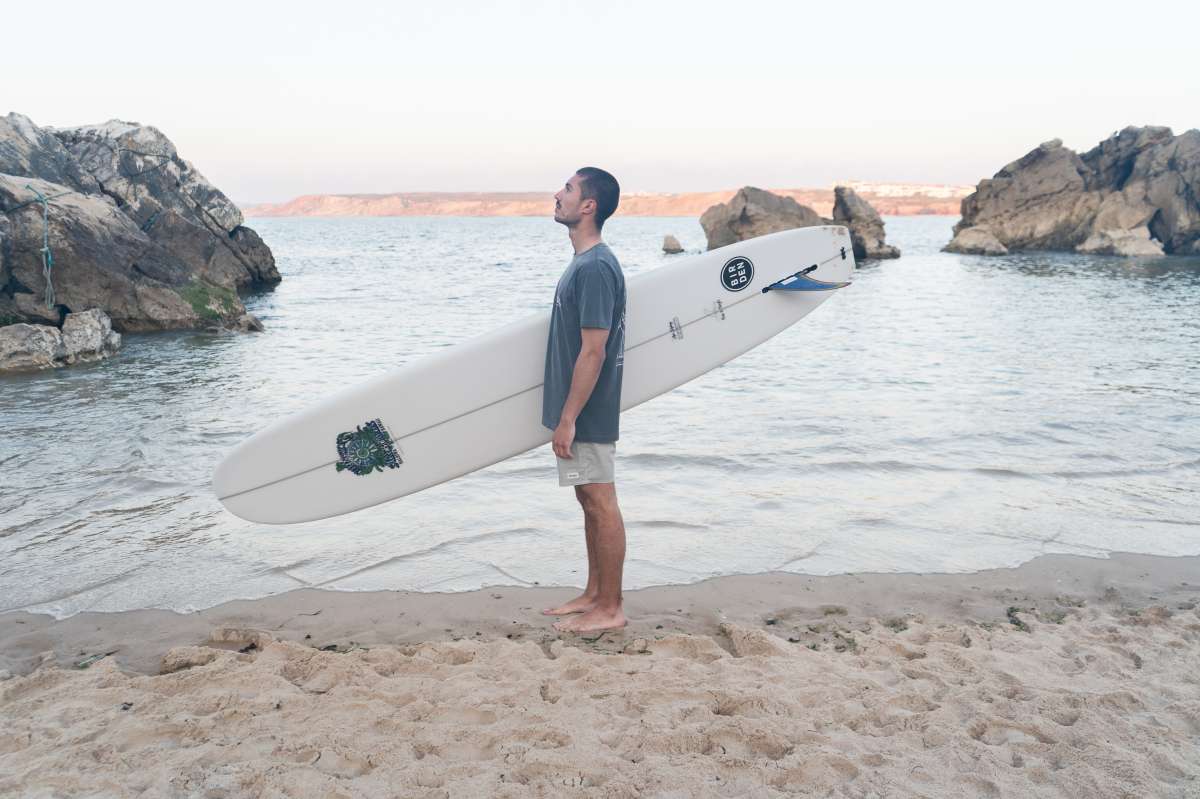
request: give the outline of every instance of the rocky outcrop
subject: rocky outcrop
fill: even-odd
[[[945,248],[949,251],[995,254],[1016,250],[1052,250],[1125,255],[1200,254],[1200,130],[1190,130],[1176,137],[1165,127],[1127,127],[1081,156],[1052,139],[978,184],[975,192],[962,200],[962,219],[954,228],[955,239]]]
[[[964,229],[954,237],[951,243],[942,249],[947,251],[966,254],[991,255],[1003,255],[1008,253],[1008,249],[985,227],[977,227]]]
[[[116,353],[120,346],[121,335],[113,331],[109,318],[99,309],[90,309],[83,312],[67,314],[61,330],[55,326],[18,323],[0,327],[0,372],[46,369],[87,361],[99,360]]]
[[[843,224],[849,228],[855,255],[859,259],[895,258],[901,256],[898,249],[885,243],[883,221],[872,206],[849,187],[837,186],[835,192],[832,220],[825,218],[793,199],[752,187],[741,188],[729,202],[712,206],[699,219],[706,234],[709,250],[747,239],[785,230],[818,225]]]
[[[897,258],[901,255],[899,249],[885,242],[884,222],[873,207],[859,196],[853,189],[845,186],[837,186],[834,191],[835,195],[833,213],[833,221],[845,225],[849,230],[856,259],[876,259]]]
[[[811,209],[788,197],[782,197],[760,189],[748,186],[739,190],[729,202],[712,206],[705,211],[700,220],[707,238],[707,245],[710,250],[748,239],[784,230],[831,223]]]
[[[103,309],[119,332],[199,327],[262,329],[242,305],[237,290],[272,285],[281,279],[270,251],[254,232],[243,225],[241,212],[188,162],[180,158],[171,142],[156,128],[118,121],[73,128],[40,128],[19,113],[0,118],[0,323],[31,322],[62,326],[70,312],[86,308]],[[42,246],[45,231],[53,258],[49,287],[45,278]],[[49,200],[46,218],[37,193]]]
[[[683,249],[679,241],[674,235],[669,234],[664,237],[663,248],[663,252],[667,254],[675,254],[682,253]]]

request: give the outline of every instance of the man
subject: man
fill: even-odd
[[[614,467],[623,368],[626,296],[624,277],[617,258],[601,239],[602,227],[618,206],[619,186],[612,174],[592,166],[579,169],[555,196],[555,220],[567,227],[575,255],[557,284],[546,353],[542,424],[553,431],[552,446],[557,461],[560,486],[572,486],[584,513],[589,576],[583,594],[563,605],[541,611],[547,615],[581,614],[553,624],[559,631],[588,632],[625,627],[621,588],[626,536],[615,490]]]

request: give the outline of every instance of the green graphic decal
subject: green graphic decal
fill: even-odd
[[[395,449],[392,439],[380,419],[374,419],[361,426],[356,426],[356,431],[340,433],[337,437],[337,448],[340,460],[336,463],[336,471],[350,470],[353,474],[361,476],[377,471],[383,472],[384,468],[397,468],[402,462]]]

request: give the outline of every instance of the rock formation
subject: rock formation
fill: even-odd
[[[678,240],[674,235],[669,234],[664,237],[663,248],[664,253],[669,254],[675,254],[682,253],[683,249]]]
[[[40,128],[21,114],[0,117],[0,325],[27,321],[61,327],[71,312],[95,308],[107,314],[114,329],[123,332],[215,326],[246,330],[262,328],[241,304],[237,289],[269,286],[281,280],[270,251],[253,230],[243,226],[241,212],[176,151],[171,142],[156,128],[114,120],[101,125],[66,128]],[[45,231],[53,258],[50,292],[45,278],[42,247]],[[48,217],[36,193],[48,199]]]
[[[0,326],[0,372],[50,368],[86,361],[99,360],[115,353],[121,344],[121,335],[113,331],[108,317],[99,309],[91,309],[87,311],[67,314],[61,330],[52,326],[20,323]]]
[[[873,207],[859,196],[853,189],[845,186],[836,186],[832,221],[848,226],[856,259],[874,259],[897,258],[901,255],[899,249],[885,243],[884,223]]]
[[[957,233],[952,242],[943,249],[950,252],[986,255],[1003,255],[1008,253],[1008,249],[985,227],[975,227],[973,228],[966,228]]]
[[[1043,144],[978,184],[975,192],[962,200],[962,218],[946,251],[1000,255],[1011,250],[1053,250],[1122,255],[1200,254],[1200,130],[1190,130],[1176,137],[1165,127],[1127,127],[1081,156],[1054,140]]]
[[[752,187],[742,188],[728,203],[711,206],[701,217],[700,222],[705,231],[710,250],[750,238],[784,230],[817,225],[842,224],[849,228],[856,258],[896,258],[901,254],[898,249],[885,243],[883,222],[872,206],[848,187],[840,186],[835,189],[832,220],[823,218],[810,208],[789,197],[783,197]]]
[[[811,209],[788,197],[782,197],[760,189],[748,186],[739,190],[729,202],[712,206],[703,213],[700,222],[706,234],[708,250],[712,250],[733,243],[779,231],[803,227],[827,224],[831,221],[824,219]]]

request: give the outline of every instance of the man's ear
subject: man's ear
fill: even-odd
[[[582,201],[579,208],[581,214],[594,214],[597,207],[597,201],[593,198],[589,198]]]

